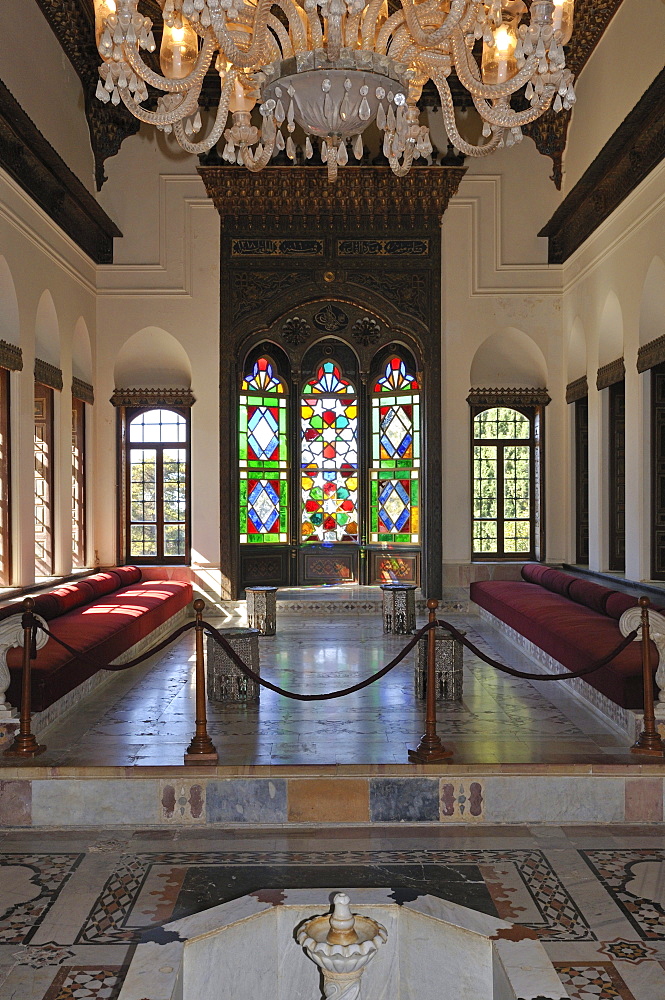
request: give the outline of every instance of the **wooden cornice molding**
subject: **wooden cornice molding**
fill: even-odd
[[[621,357],[609,363],[598,368],[596,382],[596,389],[601,390],[624,380],[625,376],[625,367],[624,358]]]
[[[587,396],[588,396],[588,383],[587,376],[585,375],[571,382],[566,387],[566,403],[572,403]]]
[[[35,0],[41,10],[71,63],[81,82],[95,168],[96,187],[100,190],[105,180],[104,161],[109,157],[117,154],[124,139],[138,132],[141,124],[122,104],[116,107],[111,104],[104,105],[95,97],[100,59],[95,42],[93,0]],[[152,9],[149,16],[155,16]]]
[[[74,376],[72,379],[71,391],[73,397],[91,405],[94,404],[94,390],[92,385]]]
[[[665,70],[664,68],[602,149],[538,235],[548,237],[549,241],[548,259],[550,263],[564,263],[660,162],[665,155]]]
[[[169,406],[192,407],[196,400],[190,389],[170,388],[140,388],[128,387],[115,389],[110,401],[115,407],[126,406]]]
[[[61,369],[51,364],[40,359],[36,358],[34,368],[34,375],[35,381],[59,391],[63,390],[63,378]]]
[[[113,262],[113,238],[123,235],[90,193],[39,131],[4,84],[0,80],[0,165],[70,238],[97,264]]]
[[[548,405],[551,399],[545,387],[536,388],[471,388],[466,401],[472,406],[507,406]]]
[[[637,365],[637,371],[642,373],[664,362],[665,362],[665,335],[663,335],[638,348]]]
[[[0,367],[12,371],[23,371],[23,366],[22,349],[2,339],[0,342]]]
[[[336,183],[328,183],[326,167],[306,166],[271,167],[255,174],[236,166],[199,167],[199,172],[225,226],[245,232],[296,232],[317,231],[341,224],[351,231],[371,229],[375,232],[410,232],[426,229],[437,231],[449,200],[456,192],[466,171],[466,167],[414,167],[405,178],[396,179],[389,167],[346,166],[340,170]]]

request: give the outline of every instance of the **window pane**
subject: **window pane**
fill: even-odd
[[[474,447],[474,518],[497,518],[497,447],[483,445]]]
[[[508,407],[495,407],[478,413],[474,419],[474,439],[529,439],[531,423],[528,417]]]
[[[511,553],[528,552],[531,547],[530,543],[531,539],[530,525],[528,521],[507,521],[504,522],[504,552]]]
[[[186,454],[184,449],[164,449],[163,454],[163,501],[164,521],[184,521],[186,505]]]
[[[157,554],[157,529],[155,525],[131,525],[131,532],[130,555],[136,557],[155,557]]]
[[[185,524],[170,524],[164,526],[164,556],[183,556],[185,553]]]
[[[185,418],[171,410],[159,409],[154,409],[141,414],[134,418],[130,424],[129,440],[136,443],[169,442],[186,442],[186,423]]]
[[[497,553],[497,522],[488,520],[484,521],[474,521],[473,549],[474,553]]]

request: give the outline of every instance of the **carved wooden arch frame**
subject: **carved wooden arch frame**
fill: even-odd
[[[439,420],[427,420],[427,413],[440,414],[440,341],[420,319],[403,313],[373,291],[344,283],[344,290],[323,287],[315,281],[309,281],[281,296],[277,306],[258,328],[256,312],[243,318],[229,330],[235,350],[220,353],[220,425],[227,428],[220,455],[220,477],[231,485],[220,497],[220,519],[222,584],[234,598],[238,595],[239,565],[237,533],[234,528],[238,521],[236,442],[237,434],[237,398],[247,358],[264,343],[269,356],[273,344],[289,357],[292,390],[302,382],[302,362],[307,352],[318,343],[336,339],[356,353],[360,377],[366,384],[376,354],[394,343],[398,354],[400,345],[413,356],[421,389],[422,487],[421,505],[424,529],[421,547],[423,566],[422,586],[427,593],[440,595],[442,564],[441,508],[441,429]],[[343,329],[330,331],[313,328],[313,318],[327,303],[349,312],[349,320]],[[386,333],[365,345],[352,335],[353,323],[366,317],[378,323]],[[290,343],[282,333],[284,325],[294,317],[305,320],[310,330],[300,343]],[[434,284],[438,294],[438,280]]]

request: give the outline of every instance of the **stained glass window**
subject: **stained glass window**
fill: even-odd
[[[301,402],[301,537],[303,541],[333,542],[338,541],[358,542],[358,427],[357,398],[352,384],[344,378],[338,365],[332,361],[327,361],[319,366],[315,377],[305,385]]]
[[[532,420],[523,413],[508,407],[492,407],[474,416],[473,547],[474,555],[513,556],[532,557],[534,544],[533,519],[533,467]]]
[[[264,543],[286,542],[288,537],[288,413],[284,385],[275,372],[275,366],[267,357],[261,357],[253,364],[243,380],[239,403],[239,523],[241,543]]]
[[[417,380],[408,370],[403,359],[393,355],[386,364],[383,375],[374,383],[374,394],[371,399],[372,419],[372,467],[370,473],[370,542],[419,543],[419,478],[420,456],[420,397]]]

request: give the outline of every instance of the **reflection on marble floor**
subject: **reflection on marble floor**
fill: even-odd
[[[288,700],[262,688],[259,705],[208,705],[209,730],[224,764],[406,764],[408,747],[416,744],[423,732],[424,704],[414,696],[414,653],[378,683],[340,700],[306,703]],[[500,673],[464,651],[464,701],[439,704],[439,732],[445,744],[454,747],[456,763],[601,763],[629,761],[626,738],[553,682],[542,683],[519,680]],[[78,707],[40,737],[49,747],[39,764],[85,765],[180,764],[194,729],[193,636],[191,632],[146,665],[115,675],[107,686],[80,703]],[[279,613],[277,636],[260,638],[261,674],[282,687],[301,692],[323,692],[349,686],[377,671],[403,648],[407,638],[383,634],[380,615],[336,615]],[[451,622],[466,629],[471,639],[515,667],[530,670],[530,662],[489,624],[470,614],[446,613]]]
[[[0,831],[0,1000],[116,999],[136,942],[147,937],[160,943],[159,925],[245,894],[268,890],[271,903],[289,902],[288,889],[317,888],[323,901],[331,889],[382,887],[398,905],[427,892],[525,926],[542,942],[571,1000],[663,1000],[665,996],[665,838],[661,827],[514,827],[443,829],[348,828],[289,831],[280,828],[146,830],[122,829],[68,832]]]

